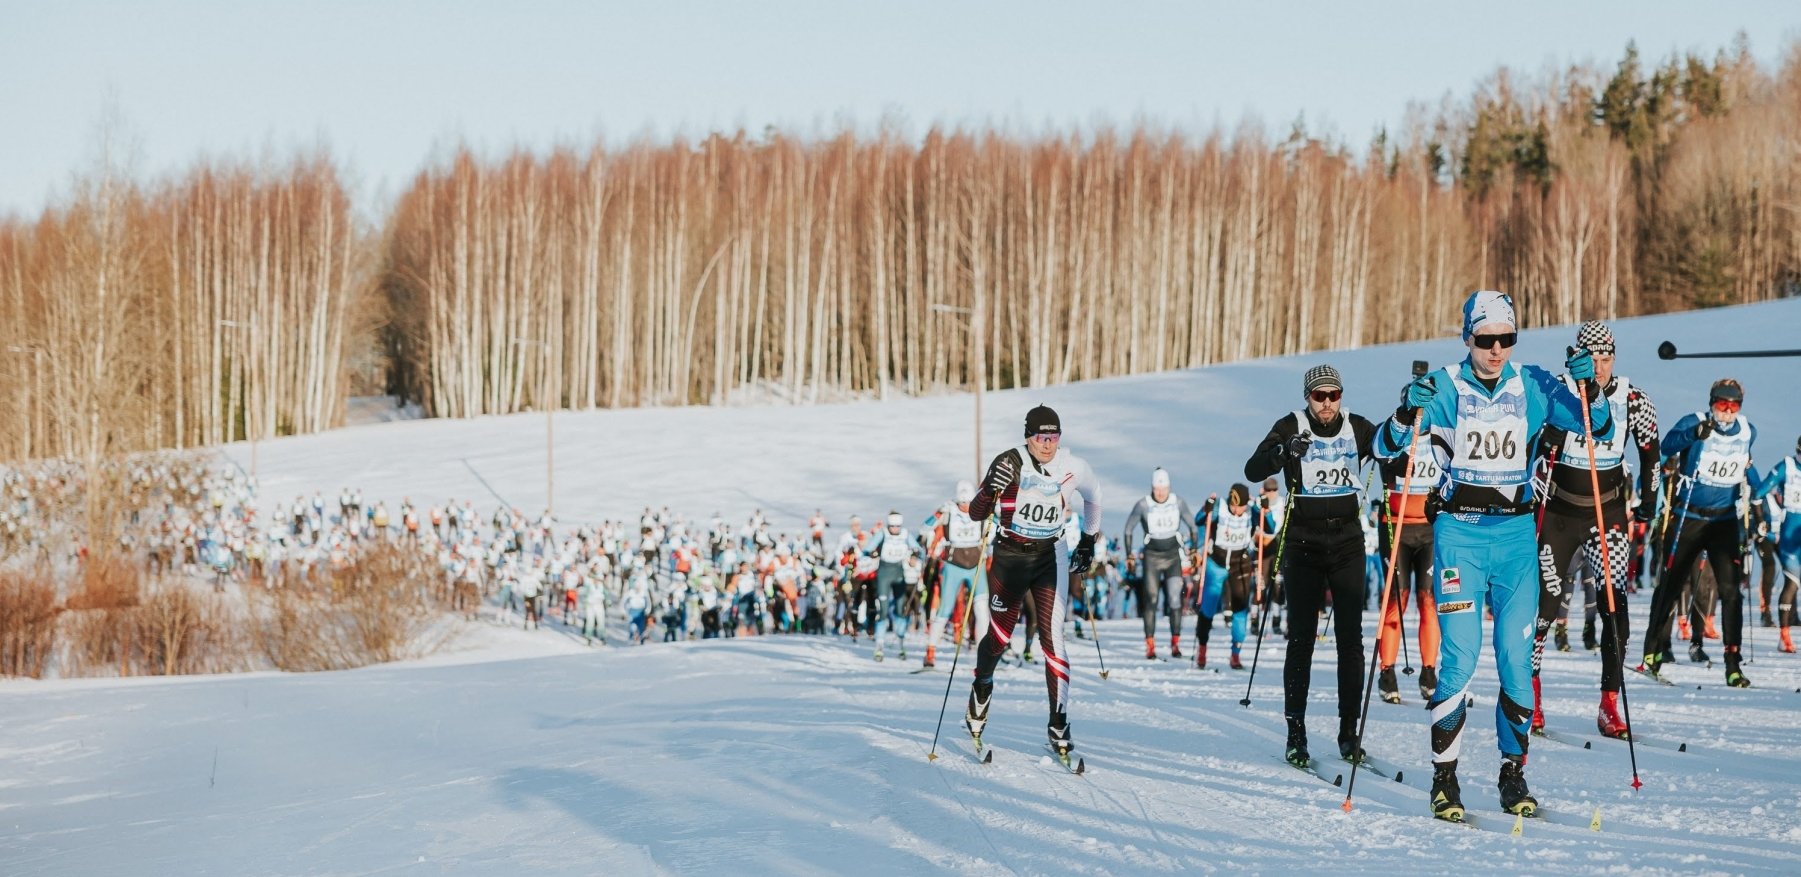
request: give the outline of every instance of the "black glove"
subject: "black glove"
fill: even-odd
[[[1210,495],[1203,505],[1196,522],[1198,526],[1212,515],[1217,505],[1217,495]]]
[[[1308,433],[1304,431],[1289,438],[1285,443],[1284,447],[1286,455],[1291,459],[1299,460],[1304,457],[1313,442],[1313,437]]]
[[[1093,563],[1095,535],[1088,533],[1083,533],[1070,560],[1070,571],[1078,575],[1086,572]]]
[[[1695,435],[1698,440],[1705,440],[1711,435],[1715,428],[1713,421],[1709,416],[1701,419],[1695,430]]]
[[[983,482],[983,489],[992,496],[998,497],[1016,482],[1018,461],[1015,454],[1003,454],[994,461]]]

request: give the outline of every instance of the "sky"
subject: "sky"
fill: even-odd
[[[1588,59],[1612,67],[1630,39],[1651,59],[1690,49],[1711,54],[1743,30],[1760,60],[1772,63],[1801,32],[1801,11],[1791,2],[1516,1],[1505,4],[1289,2],[1203,3],[945,2],[477,2],[0,2],[0,215],[33,215],[69,188],[74,174],[96,164],[103,118],[126,145],[129,169],[144,179],[177,172],[204,156],[276,157],[324,143],[345,167],[360,206],[379,211],[424,165],[459,141],[485,152],[678,136],[771,125],[806,136],[894,121],[914,136],[936,123],[999,126],[1023,132],[1145,121],[1184,130],[1232,129],[1249,116],[1278,131],[1304,116],[1310,128],[1361,145],[1381,125],[1398,126],[1409,103],[1463,95],[1500,65],[1528,72]]]

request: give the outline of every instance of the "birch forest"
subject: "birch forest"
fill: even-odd
[[[350,392],[392,392],[442,418],[543,409],[793,401],[1039,385],[1454,333],[1461,299],[1476,287],[1513,292],[1527,327],[1748,302],[1801,294],[1801,42],[1774,65],[1759,65],[1745,46],[1649,61],[1629,47],[1615,66],[1495,73],[1464,97],[1410,107],[1404,123],[1357,143],[1249,120],[1229,130],[1181,131],[1146,125],[1025,135],[984,129],[877,130],[808,139],[775,132],[487,155],[452,147],[418,173],[378,218],[358,220],[341,166],[321,150],[269,165],[207,160],[172,178],[145,183],[104,163],[38,217],[0,219],[0,396],[15,415],[0,423],[0,458],[83,457],[318,431],[340,423]],[[975,360],[974,327],[982,328],[986,361]]]

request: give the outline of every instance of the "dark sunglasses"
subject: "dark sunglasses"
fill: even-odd
[[[1478,334],[1472,336],[1471,341],[1475,348],[1490,350],[1495,349],[1497,345],[1504,349],[1510,349],[1516,345],[1518,337],[1517,332],[1496,334]]]
[[[1310,393],[1311,401],[1318,402],[1339,401],[1342,397],[1342,390],[1315,390]]]

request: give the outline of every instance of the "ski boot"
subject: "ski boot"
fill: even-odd
[[[1430,807],[1434,817],[1445,821],[1461,823],[1464,819],[1465,810],[1461,802],[1459,785],[1456,774],[1457,761],[1452,761],[1435,764],[1430,794]]]
[[[1287,718],[1288,730],[1284,759],[1291,765],[1298,768],[1305,769],[1310,765],[1311,760],[1307,745],[1307,740],[1304,719]]]
[[[1231,669],[1238,670],[1244,669],[1244,665],[1241,660],[1240,647],[1235,645],[1231,648],[1230,655],[1229,666]]]
[[[1602,691],[1597,718],[1597,726],[1599,733],[1606,737],[1623,740],[1630,739],[1629,727],[1619,711],[1619,692]]]
[[[1777,626],[1768,608],[1764,608],[1761,612],[1760,619],[1761,626],[1767,628],[1772,628]]]
[[[1274,635],[1280,636],[1284,635],[1284,630],[1282,622],[1282,617],[1278,612],[1275,616],[1272,622],[1272,631]]]
[[[1561,652],[1567,652],[1571,651],[1570,643],[1568,633],[1568,624],[1564,621],[1559,621],[1554,624],[1553,631],[1554,643],[1557,650]]]
[[[1078,617],[1075,623],[1075,629],[1074,634],[1077,639],[1086,639],[1081,622]]]
[[[1181,659],[1183,656],[1180,649],[1180,635],[1172,635],[1170,645],[1169,656],[1173,659]]]
[[[1689,647],[1688,653],[1690,661],[1694,663],[1711,665],[1711,661],[1710,657],[1703,648],[1701,642],[1697,641],[1691,643]]]
[[[923,667],[929,669],[935,667],[935,646],[928,644],[923,661]]]
[[[1378,686],[1381,698],[1386,703],[1398,705],[1401,701],[1396,676],[1392,665],[1381,669],[1378,679]]]
[[[1249,623],[1251,636],[1261,636],[1262,632],[1262,620],[1258,617],[1256,613],[1253,613]]]
[[[1498,782],[1500,802],[1503,810],[1509,813],[1530,818],[1537,816],[1538,801],[1530,794],[1523,773],[1524,755],[1520,756],[1504,756],[1501,767]]]
[[[876,662],[882,662],[884,659],[884,653],[882,647],[878,644],[875,648],[873,654],[873,660]]]
[[[1199,645],[1196,647],[1195,660],[1195,665],[1196,669],[1206,669],[1206,652],[1207,650],[1205,645]]]
[[[903,661],[907,659],[908,655],[903,642],[899,647],[898,652],[898,658]]]
[[[1429,702],[1435,693],[1437,681],[1435,668],[1429,665],[1422,667],[1420,673],[1419,686],[1422,698]]]
[[[1070,752],[1073,748],[1073,742],[1065,713],[1058,712],[1051,714],[1047,727],[1048,744],[1058,759],[1068,766],[1070,759]]]
[[[1021,658],[1024,663],[1034,663],[1035,661],[1030,642],[1028,643],[1022,653]]]
[[[1154,637],[1147,636],[1145,640],[1145,646],[1146,650],[1145,657],[1148,661],[1157,659],[1154,641]]]
[[[1356,732],[1355,719],[1347,721],[1342,719],[1337,740],[1338,748],[1341,759],[1352,764],[1361,764],[1365,760],[1366,754],[1359,744],[1359,738]]]
[[[1714,616],[1710,615],[1704,617],[1703,631],[1705,639],[1712,639],[1716,640],[1720,638],[1715,622]]]
[[[1638,671],[1654,679],[1663,679],[1660,669],[1662,665],[1668,662],[1667,653],[1647,653],[1642,656],[1641,664],[1637,667]]]
[[[1728,647],[1725,657],[1726,665],[1726,682],[1730,687],[1741,688],[1750,688],[1750,683],[1747,677],[1742,673],[1740,664],[1741,660],[1739,650],[1735,647]]]
[[[993,686],[992,681],[985,683],[978,680],[973,684],[966,708],[964,727],[972,738],[979,752],[982,747],[981,739],[991,701]]]
[[[1596,628],[1593,619],[1585,622],[1582,634],[1582,640],[1585,651],[1595,651],[1598,647]]]
[[[1796,649],[1792,641],[1789,627],[1782,627],[1779,636],[1779,651],[1786,653],[1795,653]]]
[[[1536,675],[1532,679],[1533,698],[1534,702],[1530,725],[1530,730],[1535,733],[1541,732],[1547,727],[1542,709],[1541,692],[1541,681]]]

